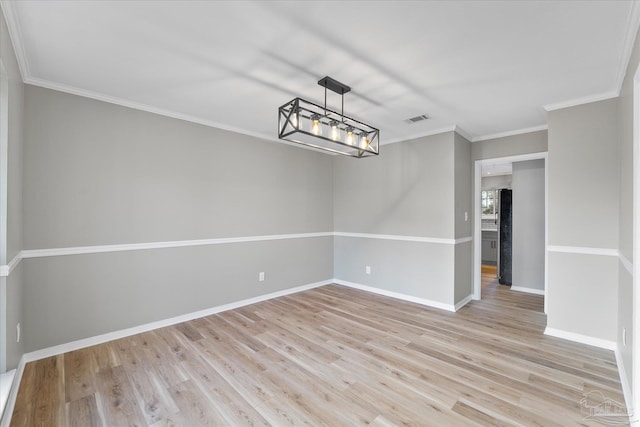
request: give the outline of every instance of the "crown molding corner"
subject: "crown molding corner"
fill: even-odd
[[[618,71],[616,77],[616,82],[617,93],[620,94],[632,53],[638,31],[640,27],[640,1],[632,1],[631,7],[627,23],[627,29],[624,42],[623,49]]]
[[[22,32],[19,25],[14,7],[14,2],[6,0],[2,0],[0,3],[0,8],[4,16],[11,41],[15,54],[22,80],[25,84],[31,75],[30,69],[23,41]]]
[[[603,101],[609,99],[615,98],[619,96],[619,91],[614,91],[610,92],[606,92],[573,99],[551,104],[544,105],[543,107],[546,112],[549,112],[570,107],[577,106],[594,102]]]
[[[535,132],[539,131],[548,130],[548,125],[546,124],[525,128],[508,131],[491,134],[476,137],[471,140],[471,142],[477,142],[505,137],[523,134]]]

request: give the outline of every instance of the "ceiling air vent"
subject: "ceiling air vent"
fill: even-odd
[[[413,117],[405,120],[406,123],[411,124],[429,119],[429,116],[425,115],[421,115],[419,116]]]

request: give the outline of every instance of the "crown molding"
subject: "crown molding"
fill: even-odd
[[[570,107],[572,107],[590,103],[615,98],[619,96],[619,91],[613,92],[608,92],[586,96],[556,103],[548,104],[542,107],[546,110],[545,111],[549,112]]]
[[[535,132],[539,131],[548,130],[548,124],[543,124],[545,125],[541,125],[525,128],[508,131],[491,134],[475,137],[469,141],[473,142],[478,142],[487,140],[500,138],[517,135]]]
[[[282,142],[280,139],[228,125],[194,116],[180,113],[117,97],[115,97],[91,91],[32,77],[27,77],[24,82],[28,84],[62,92],[84,97],[147,112],[198,124],[216,128],[265,140],[277,142]]]
[[[20,73],[23,81],[24,81],[31,76],[30,69],[24,45],[22,42],[23,38],[21,29],[15,14],[15,10],[12,1],[2,0],[0,3],[0,8],[4,15],[12,45],[14,50]]]
[[[474,138],[468,133],[463,129],[460,126],[456,125],[455,128],[455,132],[462,136],[470,142],[472,142]]]
[[[633,47],[635,43],[637,34],[640,27],[640,5],[638,1],[632,1],[631,7],[627,23],[627,30],[625,37],[622,54],[616,78],[616,83],[617,93],[619,94],[622,88],[631,56]]]

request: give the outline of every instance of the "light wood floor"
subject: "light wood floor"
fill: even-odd
[[[485,275],[482,301],[473,301],[455,314],[335,285],[322,287],[27,364],[13,415],[11,426],[116,426],[293,425],[332,426],[355,425],[391,426],[396,425],[528,425],[543,426],[600,425],[581,411],[580,402],[586,393],[599,391],[607,398],[623,402],[614,353],[542,335],[545,323],[542,297],[514,292]]]

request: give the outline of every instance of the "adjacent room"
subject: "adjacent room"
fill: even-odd
[[[0,0],[0,426],[293,426],[640,425],[640,327],[638,282],[640,261],[640,6],[637,1],[124,1]]]

